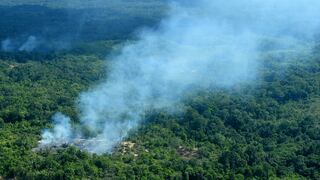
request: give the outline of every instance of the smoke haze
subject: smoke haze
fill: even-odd
[[[270,0],[266,1],[254,0],[201,0],[192,2],[182,1],[176,1],[170,5],[171,9],[168,17],[163,20],[157,30],[145,30],[140,33],[137,42],[126,45],[122,50],[121,54],[113,58],[112,69],[108,77],[104,82],[88,91],[81,93],[78,104],[81,126],[86,127],[96,135],[91,138],[85,137],[79,128],[72,128],[69,118],[61,114],[55,115],[53,119],[56,125],[54,129],[44,131],[40,147],[60,145],[62,141],[73,145],[78,138],[86,138],[87,142],[81,148],[90,152],[99,154],[112,151],[113,147],[126,137],[129,131],[138,126],[145,111],[151,108],[171,108],[183,98],[185,94],[196,88],[222,87],[227,88],[243,82],[250,82],[256,78],[258,64],[259,47],[261,39],[265,37],[273,37],[296,42],[304,40],[311,40],[318,29],[320,18],[320,0]]]
[[[2,41],[1,44],[1,50],[6,52],[17,51],[22,51],[31,52],[33,51],[37,48],[43,43],[41,42],[40,42],[38,38],[32,35],[30,36],[29,36],[23,41],[19,40],[15,40],[8,38]]]
[[[47,1],[22,0],[15,1],[0,1],[0,32],[1,50],[8,52],[26,51],[29,52],[69,52],[81,46],[99,41],[118,40],[124,40],[130,38],[137,28],[141,27],[142,25],[151,27],[157,24],[163,16],[166,8],[166,3],[161,0],[135,0],[131,1],[123,0],[92,0],[88,1],[78,0],[65,0]],[[28,43],[23,47],[24,43]]]
[[[13,48],[12,43],[10,39],[8,38],[4,40],[1,42],[1,50],[4,51],[13,51],[14,50],[14,46]]]
[[[50,130],[52,131],[46,130],[44,131],[42,136],[45,139],[49,142],[54,142],[57,146],[62,145],[67,143],[71,143],[69,142],[73,133],[70,131],[71,127],[70,122],[70,118],[66,116],[61,113],[56,113],[52,118],[53,121],[55,125],[54,129]]]

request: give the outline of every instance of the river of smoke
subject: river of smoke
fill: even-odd
[[[156,31],[146,30],[140,33],[138,41],[124,47],[121,54],[114,58],[112,69],[107,80],[91,90],[80,94],[79,104],[81,124],[97,134],[94,138],[87,138],[98,142],[84,144],[83,149],[93,153],[101,153],[108,152],[124,138],[130,130],[138,126],[142,116],[147,108],[162,108],[169,107],[174,110],[174,104],[180,101],[186,92],[190,92],[193,88],[220,87],[229,87],[242,82],[247,82],[255,78],[256,73],[259,39],[264,36],[280,38],[284,37],[294,39],[299,38],[310,39],[318,27],[320,18],[320,2],[316,0],[270,0],[266,1],[254,0],[232,0],[228,1],[222,0],[202,0],[192,2],[182,1],[171,4],[171,15],[164,20]],[[61,144],[61,139],[68,139],[72,133],[74,137],[83,137],[82,133],[68,125],[62,128],[61,123],[52,131],[45,131],[40,146],[47,146]],[[65,133],[66,137],[61,137]]]

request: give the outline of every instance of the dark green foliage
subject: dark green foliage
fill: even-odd
[[[54,149],[36,153],[31,150],[37,146],[41,130],[51,122],[47,121],[54,112],[61,111],[77,119],[74,103],[78,93],[105,76],[102,61],[92,56],[81,56],[63,55],[49,61],[30,61],[23,63],[19,63],[12,60],[2,60],[0,64],[1,71],[0,78],[1,82],[0,111],[0,173],[3,177],[12,178],[17,177],[42,179],[107,178],[168,179],[172,178],[181,179],[241,179],[256,178],[260,179],[277,178],[300,179],[305,178],[320,179],[320,128],[319,124],[320,114],[319,77],[320,65],[317,53],[310,56],[300,56],[300,61],[288,61],[282,62],[272,56],[268,56],[262,59],[263,63],[272,64],[273,68],[266,66],[261,69],[262,73],[256,83],[231,90],[206,90],[189,95],[180,106],[184,113],[174,115],[159,111],[152,111],[148,112],[141,127],[130,135],[127,140],[135,145],[130,148],[119,146],[112,155],[97,156],[82,152],[73,147],[62,149]],[[278,72],[282,67],[283,73]]]
[[[39,41],[46,41],[38,50],[43,51],[62,48],[64,45],[66,50],[71,44],[86,41],[84,42],[89,42],[101,40],[128,39],[136,29],[142,26],[154,26],[160,19],[163,16],[165,7],[163,3],[155,4],[142,3],[139,5],[132,3],[114,3],[114,4],[106,2],[106,7],[91,7],[73,8],[73,6],[65,6],[62,8],[54,8],[35,5],[5,6],[0,6],[0,39],[1,41],[8,38],[21,43],[26,40],[27,37],[32,35],[37,37]]]
[[[126,140],[128,145],[123,144],[116,148],[113,154],[97,155],[83,152],[73,146],[59,149],[50,149],[39,152],[31,151],[36,146],[43,128],[51,127],[50,117],[56,112],[60,111],[72,117],[73,121],[78,121],[75,104],[78,94],[107,76],[108,60],[101,60],[105,53],[115,49],[121,41],[109,41],[100,36],[98,42],[81,42],[68,51],[56,53],[50,52],[0,52],[0,178],[16,179],[320,179],[320,48],[315,48],[312,53],[307,52],[299,54],[283,51],[279,52],[265,44],[265,51],[261,55],[259,74],[256,82],[228,89],[209,89],[191,93],[179,106],[181,113],[172,114],[161,110],[147,112],[139,129],[132,132]],[[62,11],[54,9],[45,9],[46,13],[50,11]],[[92,41],[97,37],[89,37]],[[20,10],[17,6],[13,10]],[[51,3],[45,0],[44,3]]]

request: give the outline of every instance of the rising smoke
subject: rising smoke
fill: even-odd
[[[1,42],[1,50],[4,51],[8,52],[9,51],[13,51],[14,49],[14,48],[10,39],[8,38],[4,40]]]
[[[38,38],[32,35],[30,36],[29,36],[24,40],[23,38],[21,42],[21,39],[15,40],[8,38],[2,41],[1,44],[1,50],[7,52],[18,51],[22,51],[31,52],[38,48],[42,43]]]
[[[32,35],[25,37],[23,37],[7,38],[1,41],[1,48],[0,50],[6,52],[43,52],[54,51],[65,50],[70,49],[70,45],[71,43],[67,38],[50,40],[43,37],[36,36]]]
[[[191,2],[187,1],[179,1],[171,4],[171,9],[168,17],[163,20],[157,30],[145,30],[140,33],[138,42],[127,45],[122,49],[122,53],[114,58],[112,69],[107,80],[89,91],[81,93],[79,100],[79,104],[81,126],[86,127],[97,135],[91,138],[86,138],[80,130],[71,127],[69,118],[61,114],[54,116],[56,125],[54,129],[44,131],[40,147],[59,145],[63,142],[74,145],[78,138],[85,138],[86,142],[81,148],[93,153],[103,153],[112,151],[113,147],[126,137],[129,131],[138,126],[145,111],[151,108],[169,108],[174,109],[174,105],[182,99],[185,94],[196,88],[221,87],[227,88],[242,82],[249,82],[255,78],[256,74],[259,42],[264,37],[268,37],[299,40],[311,40],[318,27],[320,19],[320,0],[269,0],[265,1],[257,0],[200,0]]]
[[[35,36],[29,36],[26,42],[22,44],[20,48],[19,47],[19,51],[25,51],[30,52],[37,48],[38,47],[40,43],[39,42]]]
[[[43,138],[49,141],[53,142],[53,141],[59,146],[64,144],[69,143],[69,141],[72,137],[72,132],[69,130],[71,129],[70,118],[66,116],[61,113],[56,113],[52,118],[53,122],[55,123],[55,127],[51,130],[45,130],[43,133]],[[57,144],[58,143],[60,144]]]

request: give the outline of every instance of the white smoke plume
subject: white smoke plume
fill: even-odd
[[[45,143],[60,145],[67,144],[71,142],[72,138],[72,131],[70,131],[71,127],[70,120],[70,118],[66,116],[61,113],[57,113],[52,117],[53,122],[54,122],[55,126],[54,128],[50,130],[48,129],[44,130],[43,134],[42,135],[46,142]]]
[[[2,41],[1,44],[1,50],[6,52],[17,51],[22,51],[31,52],[38,48],[41,44],[43,42],[40,42],[38,38],[32,35],[27,38],[28,39],[20,38],[12,39],[8,38]]]
[[[13,51],[14,49],[14,47],[12,43],[11,39],[8,38],[4,40],[1,42],[1,50],[3,51],[10,52],[8,51]]]
[[[19,51],[25,51],[30,52],[37,48],[39,44],[39,42],[35,36],[29,36],[26,42],[23,43],[19,49]]]
[[[114,58],[111,72],[105,82],[87,92],[80,93],[79,105],[81,125],[87,127],[97,135],[92,138],[87,138],[81,149],[94,153],[103,153],[112,151],[113,147],[126,137],[129,131],[138,126],[145,111],[150,108],[169,108],[174,109],[174,104],[180,101],[186,92],[190,92],[195,88],[220,87],[228,87],[254,79],[256,75],[259,40],[263,37],[271,37],[298,40],[299,39],[311,39],[318,27],[320,19],[320,0],[268,0],[264,1],[258,0],[199,0],[195,1],[179,1],[171,4],[171,9],[168,17],[163,20],[157,30],[145,30],[140,33],[138,41],[123,48],[122,53]],[[54,118],[63,118],[56,125],[53,131],[47,131],[43,134],[40,146],[58,145],[66,139],[70,144],[74,144],[78,137],[84,138],[81,132],[72,128],[66,121],[67,117],[61,115]],[[77,137],[73,139],[69,140],[70,137]]]

